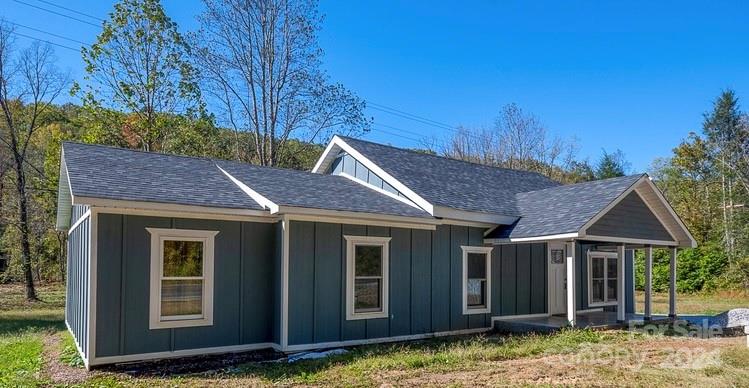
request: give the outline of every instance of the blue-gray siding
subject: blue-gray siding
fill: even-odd
[[[289,344],[293,345],[387,337],[489,327],[491,314],[462,315],[462,245],[482,245],[484,229],[459,226],[439,225],[435,231],[416,230],[397,228],[293,221],[291,225],[289,260],[290,281],[289,296]],[[376,236],[390,236],[389,318],[347,321],[345,315],[346,242],[343,235]]]
[[[98,214],[98,275],[96,345],[96,357],[136,354],[259,343],[273,342],[278,338],[279,312],[276,306],[280,304],[278,288],[280,281],[280,256],[276,249],[280,228],[275,224],[228,221],[151,217],[113,214]],[[214,230],[219,231],[215,240],[213,326],[149,330],[149,317],[150,236],[145,227]]]
[[[577,309],[589,309],[588,296],[588,252],[592,250],[597,250],[600,243],[590,242],[578,242],[576,248],[576,266],[577,280],[576,289]],[[634,308],[633,267],[632,250],[625,250],[625,311],[629,313],[634,313]],[[608,306],[604,309],[615,311],[615,306]]]
[[[501,316],[535,314],[546,313],[548,308],[548,298],[547,251],[545,242],[534,244],[512,244],[495,246],[492,256],[492,311],[494,316]]]
[[[404,196],[400,192],[393,187],[350,155],[346,153],[341,153],[333,162],[330,168],[331,174],[336,175],[343,173],[356,178],[362,181],[397,195]]]
[[[81,218],[90,208],[88,205],[74,205],[72,206],[70,226],[71,224],[71,226]]]
[[[621,201],[589,228],[586,233],[592,235],[614,237],[633,238],[666,241],[673,241],[673,238],[647,206],[638,194],[634,191],[629,194]]]
[[[76,341],[84,353],[83,357],[88,357],[87,351],[88,341],[88,320],[89,308],[88,304],[89,292],[89,275],[90,263],[89,259],[90,249],[90,217],[80,223],[68,236],[67,253],[66,302],[66,321]]]

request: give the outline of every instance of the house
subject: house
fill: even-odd
[[[675,260],[677,248],[696,246],[693,237],[646,174],[570,185],[559,184],[539,174],[480,165],[349,138],[335,136],[311,172],[254,166],[235,162],[168,155],[76,143],[63,144],[58,201],[57,228],[69,232],[66,322],[88,367],[104,364],[269,348],[284,352],[480,332],[506,322],[560,322],[574,326],[593,324],[595,315],[607,323],[634,319],[633,250],[645,249],[647,289],[644,319],[651,319],[650,291],[653,248],[668,248],[671,253],[671,315],[675,314]]]

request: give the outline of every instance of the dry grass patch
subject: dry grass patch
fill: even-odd
[[[696,294],[691,294],[681,293],[677,295],[677,314],[688,314],[713,315],[727,311],[736,308],[749,308],[749,292],[741,291],[721,291],[716,293],[704,294],[700,293]],[[653,310],[653,314],[668,314],[669,308],[669,298],[668,293],[653,293],[652,306]],[[641,312],[644,307],[644,291],[636,291],[636,309]]]

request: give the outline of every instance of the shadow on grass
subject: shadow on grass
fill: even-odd
[[[59,311],[51,310],[47,312],[36,311],[30,312],[0,312],[0,336],[7,336],[16,335],[31,331],[57,331],[66,329],[62,315]]]

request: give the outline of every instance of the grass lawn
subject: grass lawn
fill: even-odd
[[[486,385],[632,385],[749,386],[749,353],[744,338],[699,339],[633,334],[622,331],[567,330],[551,335],[510,336],[494,334],[446,338],[399,344],[365,346],[351,349],[348,353],[319,360],[306,360],[291,364],[283,362],[247,363],[177,375],[158,369],[145,373],[133,373],[133,368],[86,372],[76,354],[74,344],[63,323],[63,294],[59,286],[40,288],[41,302],[24,303],[22,287],[2,285],[0,289],[0,386],[97,386],[214,386],[302,385],[377,386],[387,383],[395,385],[465,386]]]
[[[749,292],[727,291],[723,291],[712,294],[677,294],[676,307],[677,314],[703,314],[712,315],[724,312],[731,309],[738,308],[749,308]],[[667,292],[665,293],[653,293],[652,304],[652,310],[653,314],[668,314],[669,304],[669,297]],[[644,291],[636,291],[636,305],[638,313],[644,310]]]

